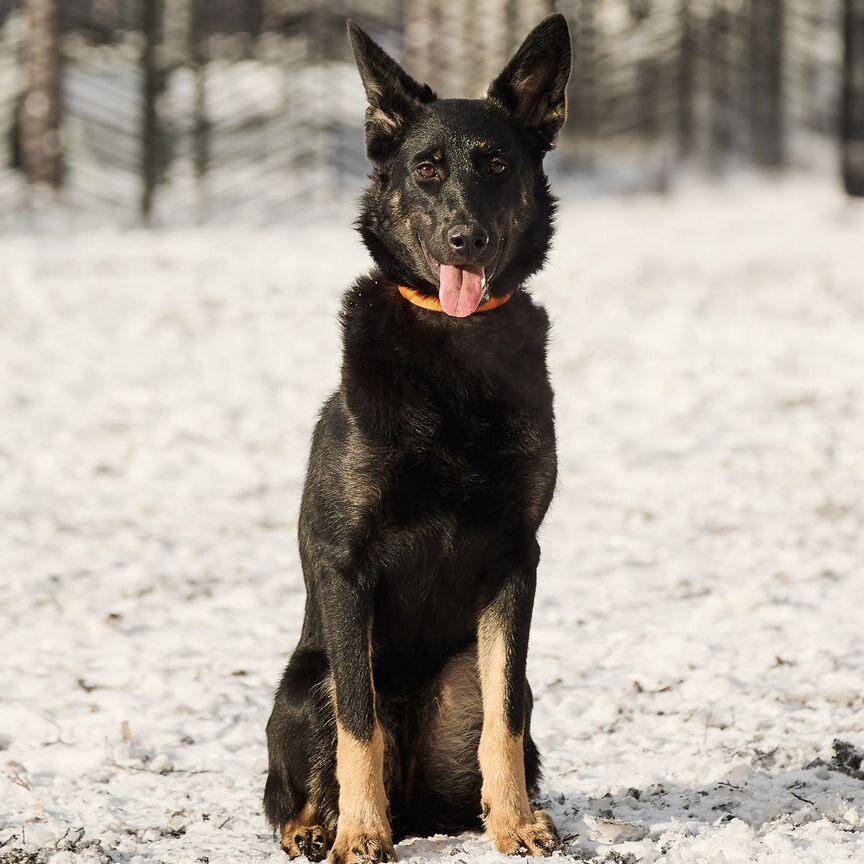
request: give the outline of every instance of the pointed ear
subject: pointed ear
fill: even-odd
[[[566,118],[566,88],[571,66],[571,51],[569,30],[564,15],[554,14],[547,17],[528,35],[515,55],[489,88],[488,96],[498,101],[518,118],[522,125],[537,132],[546,151],[552,149]]]
[[[399,144],[405,126],[424,104],[435,101],[436,95],[427,85],[418,83],[410,76],[365,33],[353,20],[349,19],[347,25],[349,38],[368,102],[365,121],[367,153],[371,161],[380,162],[389,157]]]

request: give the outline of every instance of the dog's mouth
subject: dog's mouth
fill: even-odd
[[[431,255],[419,235],[418,240],[427,260],[430,270],[438,282],[439,288],[439,301],[444,312],[452,317],[462,318],[470,316],[490,296],[488,287],[497,268],[503,246],[503,241],[499,242],[497,251],[488,275],[485,266],[471,264],[461,265],[444,264]]]

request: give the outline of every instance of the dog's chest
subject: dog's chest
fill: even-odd
[[[466,403],[448,411],[443,411],[428,424],[425,438],[406,440],[388,463],[384,479],[384,508],[395,525],[406,525],[418,519],[435,518],[477,528],[499,523],[512,512],[521,512],[532,504],[538,480],[545,479],[554,460],[554,430],[550,411],[543,415],[513,403],[497,403],[493,398]]]
[[[475,536],[511,530],[536,530],[544,513],[555,475],[555,440],[552,395],[546,372],[543,340],[530,340],[529,350],[514,350],[517,340],[499,332],[494,338],[442,342],[428,346],[421,359],[405,360],[387,376],[395,385],[382,390],[369,390],[356,400],[359,421],[369,432],[364,441],[376,443],[368,450],[361,469],[369,474],[364,483],[378,493],[373,521],[377,534],[398,545],[404,533],[434,536],[439,550],[459,548]],[[379,355],[380,366],[389,361]]]

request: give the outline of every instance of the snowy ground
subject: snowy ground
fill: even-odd
[[[534,287],[556,324],[551,359],[557,391],[562,480],[547,524],[529,666],[536,697],[535,733],[545,757],[544,801],[565,835],[564,858],[611,862],[828,864],[864,860],[864,781],[854,754],[831,765],[833,739],[864,745],[864,211],[821,184],[742,181],[723,188],[686,190],[671,198],[567,200],[551,265]],[[260,802],[265,766],[264,728],[273,687],[298,634],[303,601],[294,532],[307,440],[318,405],[336,381],[339,359],[336,313],[340,290],[366,263],[346,216],[337,227],[318,227],[0,237],[0,862],[283,862],[262,820]],[[402,861],[497,860],[484,838],[471,836],[408,841],[397,849]]]

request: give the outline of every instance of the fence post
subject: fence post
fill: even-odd
[[[842,111],[842,162],[844,186],[849,196],[864,197],[864,0],[845,0],[844,29],[844,59]]]
[[[141,160],[142,188],[140,209],[142,218],[146,225],[151,219],[159,168],[159,137],[157,107],[157,100],[159,88],[159,72],[157,64],[159,29],[159,16],[161,0],[145,0],[142,4],[142,14],[141,27],[144,41],[140,64],[141,68],[143,89],[142,98],[142,130],[141,139],[142,145]]]
[[[783,55],[784,51],[784,0],[752,0],[750,14],[750,32],[749,36],[751,85],[750,116],[753,156],[755,163],[762,167],[774,169],[781,168],[785,162],[784,141]]]
[[[22,160],[29,182],[59,189],[63,179],[62,149],[60,140],[62,68],[60,45],[60,11],[59,0],[27,0],[26,6],[28,34],[26,51],[27,91],[23,107],[22,128]]]

